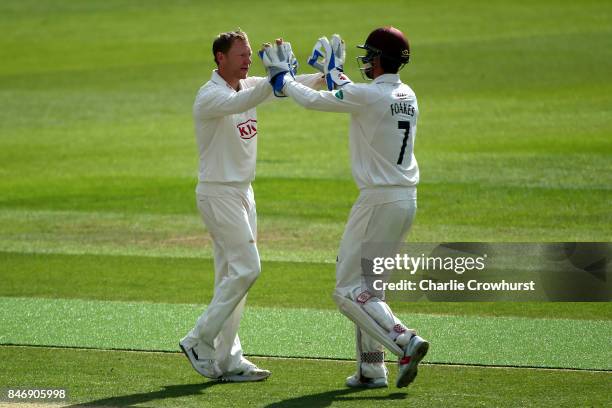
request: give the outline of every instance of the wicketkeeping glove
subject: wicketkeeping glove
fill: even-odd
[[[286,42],[272,45],[268,43],[264,44],[262,48],[258,53],[268,74],[269,81],[273,88],[275,96],[280,97],[286,96],[282,92],[284,85],[285,75],[289,74],[294,77],[297,71],[297,60],[292,51],[290,43]]]
[[[299,68],[299,64],[297,59],[294,53],[291,51],[289,62],[290,71],[288,72],[294,77],[294,79],[297,74],[298,68]]]
[[[327,65],[326,60],[328,55],[331,55],[332,50],[331,45],[327,37],[323,36],[317,40],[314,46],[311,54],[308,58],[307,63],[320,72],[325,73],[326,65]],[[322,59],[322,62],[319,62],[319,59]]]
[[[338,34],[333,34],[331,42],[325,36],[318,39],[307,62],[316,69],[324,73],[328,90],[338,89],[344,85],[351,82],[349,78],[343,73],[343,66],[346,56],[345,47],[345,43]],[[322,59],[321,63],[318,59]]]

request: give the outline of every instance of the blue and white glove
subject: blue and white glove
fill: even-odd
[[[294,79],[297,74],[298,68],[299,68],[299,64],[297,59],[293,52],[291,51],[290,55],[289,64],[290,70],[289,72]]]
[[[268,74],[268,79],[273,88],[275,96],[280,97],[285,97],[282,91],[285,83],[285,75],[288,74],[294,77],[297,71],[298,64],[294,54],[293,54],[290,43],[286,42],[277,42],[277,44],[272,45],[268,43],[264,44],[262,48],[258,53]]]
[[[345,47],[345,43],[338,34],[334,34],[330,42],[325,36],[318,39],[313,48],[313,50],[307,62],[314,68],[325,74],[325,77],[328,90],[337,89],[348,83],[353,82],[343,73],[343,66],[346,56]]]
[[[331,53],[331,45],[327,37],[323,36],[317,40],[314,46],[311,54],[308,58],[307,63],[320,72],[325,73],[326,61],[326,56]],[[318,62],[320,58],[323,62]]]

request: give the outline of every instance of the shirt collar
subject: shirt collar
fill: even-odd
[[[214,69],[212,73],[211,80],[213,82],[219,85],[228,87],[230,89],[234,91],[237,91],[233,88],[219,75],[218,70]],[[242,84],[242,80],[240,80],[240,89],[244,88],[243,87]]]
[[[400,83],[401,81],[399,75],[400,74],[383,74],[376,78],[373,82],[374,83]]]

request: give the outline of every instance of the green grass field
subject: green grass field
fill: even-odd
[[[263,273],[251,292],[241,331],[245,352],[274,375],[262,384],[222,384],[202,380],[179,353],[176,344],[212,296],[212,247],[194,206],[197,162],[191,108],[197,88],[209,79],[213,64],[209,47],[216,33],[240,27],[248,33],[253,47],[280,36],[291,42],[301,63],[319,36],[339,32],[348,43],[347,74],[361,82],[355,61],[358,45],[374,27],[391,24],[401,28],[411,40],[413,60],[401,74],[417,93],[421,115],[415,150],[421,171],[418,214],[409,242],[466,241],[521,242],[612,241],[612,4],[604,1],[438,1],[418,3],[349,1],[324,2],[68,1],[43,2],[6,0],[0,3],[0,341],[0,387],[67,387],[71,406],[172,406],[345,407],[414,406],[603,407],[612,405],[612,303],[392,303],[394,310],[431,340],[432,347],[415,383],[407,389],[356,391],[344,388],[344,378],[352,373],[353,330],[331,302],[336,248],[357,190],[351,178],[347,144],[348,116],[305,111],[287,98],[258,107],[259,156],[255,183]],[[264,75],[260,62],[254,59],[251,75]]]

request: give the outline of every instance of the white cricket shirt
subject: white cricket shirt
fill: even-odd
[[[402,83],[398,74],[383,74],[368,84],[349,83],[336,91],[315,91],[288,79],[283,91],[305,108],[323,111],[351,113],[351,121],[349,134],[352,169],[353,176],[358,187],[362,189],[385,186],[417,186],[419,179],[419,169],[413,151],[417,125],[418,109],[416,95],[408,85]]]
[[[235,90],[214,70],[210,80],[199,89],[193,107],[196,139],[199,153],[199,183],[211,182],[216,183],[250,183],[255,177],[257,146],[257,119],[256,106],[269,98],[274,99],[271,86],[266,77],[248,77],[240,82],[240,91]],[[320,74],[296,76],[296,80],[308,86],[319,87],[324,83]]]

